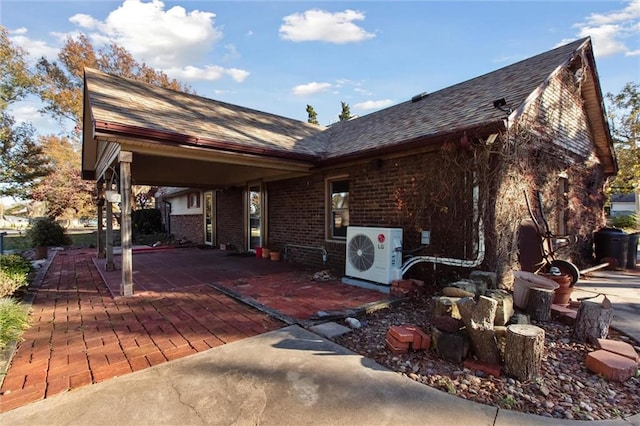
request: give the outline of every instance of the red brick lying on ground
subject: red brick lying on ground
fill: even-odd
[[[420,288],[424,286],[424,281],[416,279],[402,279],[400,280],[394,280],[391,285],[390,294],[397,297],[409,297],[414,295]]]
[[[420,329],[412,325],[391,326],[386,335],[385,343],[391,352],[395,354],[395,355],[408,352],[409,347],[415,350],[428,350],[430,346],[430,336],[426,334]]]
[[[606,350],[600,349],[588,354],[585,362],[587,369],[597,374],[604,376],[609,380],[621,382],[625,381],[632,377],[636,372],[638,368],[638,362],[626,357]]]

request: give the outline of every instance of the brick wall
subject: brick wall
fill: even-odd
[[[216,224],[217,244],[231,244],[234,248],[242,250],[246,248],[243,215],[243,189],[235,187],[215,192],[216,200]]]
[[[200,244],[204,243],[204,231],[203,226],[204,220],[202,215],[173,215],[170,217],[171,223],[171,230],[176,240],[186,240],[193,243]]]

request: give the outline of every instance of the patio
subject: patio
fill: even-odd
[[[291,322],[305,323],[319,311],[331,311],[358,308],[386,300],[387,296],[379,292],[346,285],[337,281],[315,282],[311,280],[312,272],[283,262],[273,262],[252,257],[231,255],[227,252],[191,248],[133,252],[134,297],[118,297],[121,271],[104,272],[104,259],[96,259],[95,250],[66,250],[51,256],[46,274],[29,289],[32,305],[32,325],[23,336],[24,341],[19,343],[0,389],[0,413],[5,411],[61,393],[126,374],[280,328]]]

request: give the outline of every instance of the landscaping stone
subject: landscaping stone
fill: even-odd
[[[497,274],[494,272],[474,270],[470,274],[469,279],[470,279],[476,282],[484,283],[486,289],[497,289]]]
[[[585,362],[586,368],[595,373],[603,376],[612,381],[624,382],[634,376],[638,368],[638,362],[624,356],[601,349],[588,354]]]
[[[461,318],[456,302],[461,298],[458,297],[436,296],[432,298],[432,311],[434,316],[445,315],[457,319]]]
[[[346,327],[334,322],[328,322],[310,327],[310,330],[316,333],[328,338],[332,338],[343,335],[352,331],[352,328]]]

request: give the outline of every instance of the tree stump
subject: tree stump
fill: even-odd
[[[578,341],[591,343],[595,343],[598,339],[607,337],[609,328],[614,315],[609,299],[605,297],[602,303],[587,301],[582,301],[577,312],[573,333],[573,338]]]
[[[529,291],[529,296],[527,306],[527,312],[532,319],[540,321],[548,321],[551,317],[551,307],[554,296],[554,290],[539,288],[531,288]]]
[[[545,333],[543,329],[537,326],[520,324],[515,324],[507,327],[506,331],[505,354],[505,360],[504,367],[505,371],[508,375],[521,381],[527,381],[532,380],[539,376],[541,367],[542,357],[544,350],[544,343]]]
[[[456,303],[467,332],[470,338],[474,352],[480,361],[495,365],[499,365],[501,361],[497,345],[493,326],[497,307],[497,301],[481,295],[477,303],[470,297],[461,299]]]

